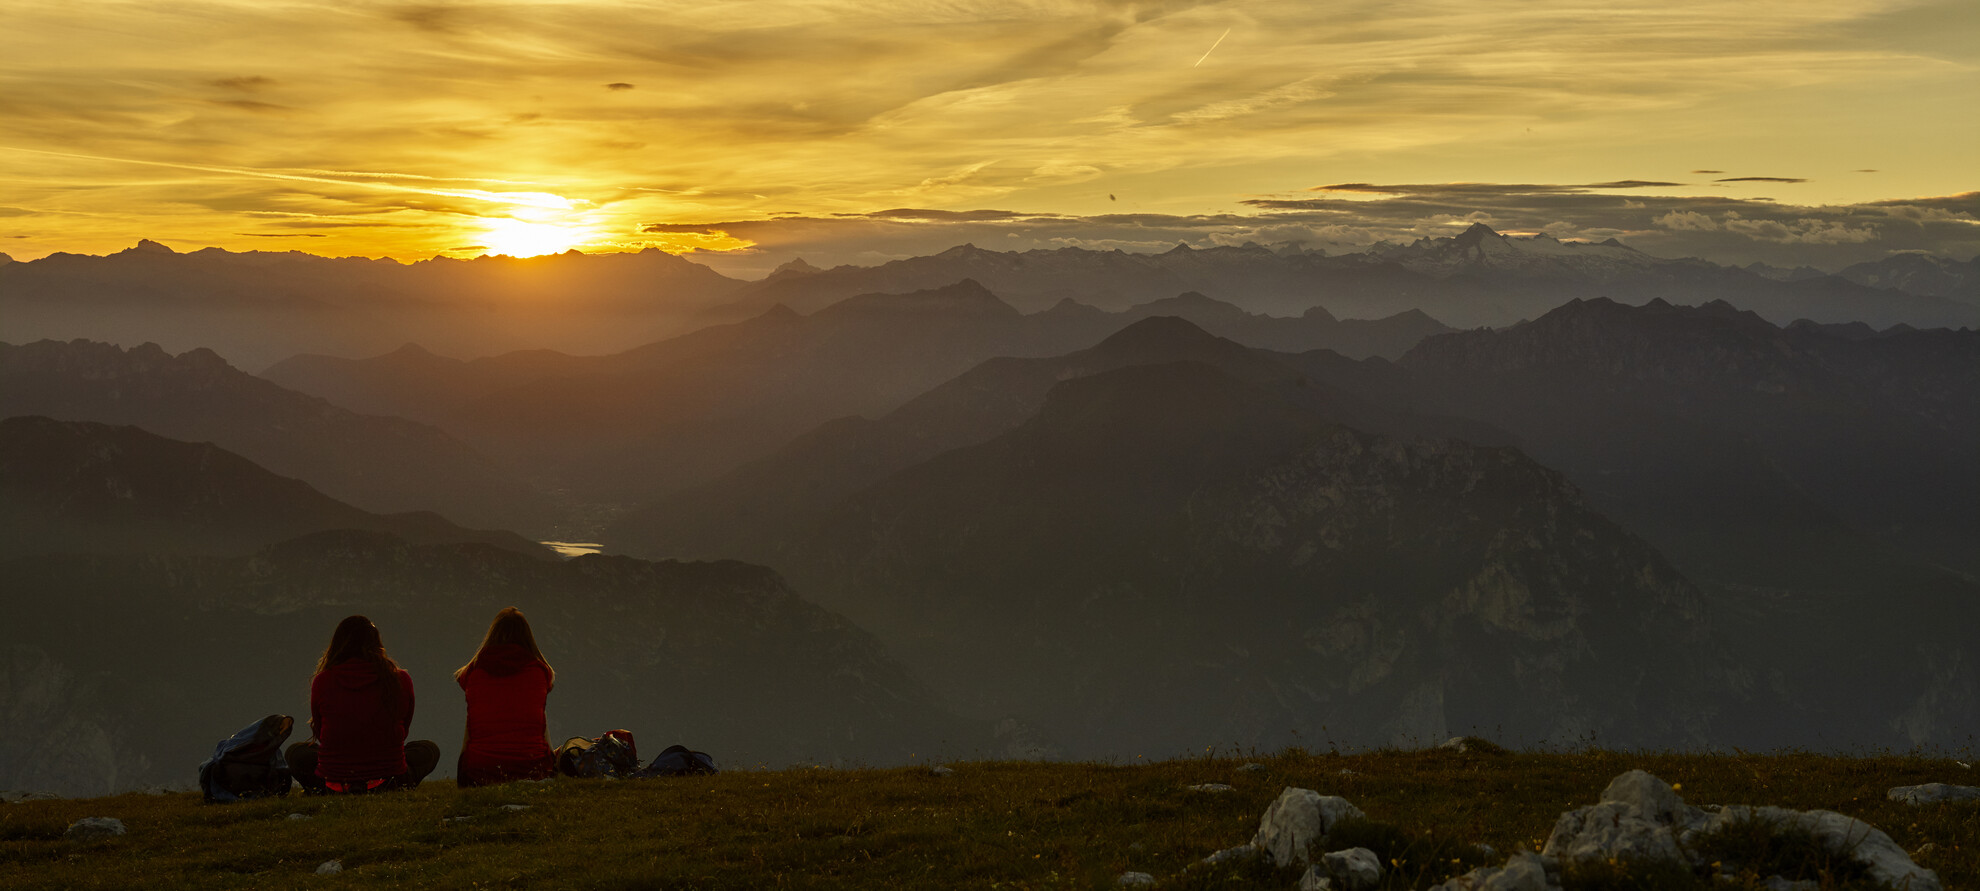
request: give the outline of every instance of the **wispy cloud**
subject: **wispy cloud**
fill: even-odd
[[[10,169],[9,202],[72,214],[29,250],[109,246],[164,232],[225,245],[242,224],[187,200],[223,194],[236,213],[297,207],[371,213],[378,235],[336,237],[338,249],[415,257],[475,239],[455,216],[551,211],[610,237],[592,247],[640,246],[643,223],[765,217],[775,208],[816,216],[894,206],[1033,207],[1076,216],[1116,207],[1176,214],[1264,212],[1240,199],[1315,182],[1387,178],[1400,183],[1527,177],[1537,156],[1560,161],[1563,193],[1672,190],[1687,176],[1723,176],[1723,168],[1801,172],[1807,177],[1727,177],[1720,191],[1832,204],[1969,189],[1970,159],[1947,147],[1971,143],[1971,126],[1911,102],[1953,107],[1980,87],[1980,65],[1944,33],[1962,5],[1891,0],[1729,3],[1687,0],[1623,8],[1578,0],[1549,4],[1142,0],[769,0],[748,4],[649,2],[276,4],[231,0],[149,6],[18,0],[0,37],[7,144],[46,153]],[[1760,125],[1792,158],[1733,150],[1724,136]],[[509,193],[563,196],[570,206]],[[1841,176],[1877,166],[1879,177]]]

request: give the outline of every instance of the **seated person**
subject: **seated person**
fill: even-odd
[[[462,788],[525,779],[544,779],[555,774],[555,758],[546,738],[545,708],[548,694],[554,686],[555,673],[540,651],[524,614],[512,607],[499,611],[472,659],[454,674],[466,697],[467,713],[466,733],[458,763],[457,782]]]
[[[385,653],[377,627],[364,616],[350,616],[338,625],[310,683],[311,738],[288,747],[285,754],[295,778],[309,794],[362,793],[415,787],[438,765],[439,747],[427,740],[405,741],[414,710],[414,689],[410,676]]]

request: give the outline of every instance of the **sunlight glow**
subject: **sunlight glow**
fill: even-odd
[[[480,237],[490,253],[522,258],[562,252],[590,241],[593,235],[590,230],[556,223],[536,222],[505,218],[483,220],[484,232]]]

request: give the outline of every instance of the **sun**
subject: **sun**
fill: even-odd
[[[562,252],[590,240],[592,233],[584,228],[546,222],[535,222],[506,218],[484,220],[485,231],[480,237],[489,252],[521,258]]]

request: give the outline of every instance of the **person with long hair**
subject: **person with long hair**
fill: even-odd
[[[555,681],[555,672],[540,651],[525,615],[513,606],[499,610],[473,657],[454,674],[464,692],[467,706],[466,731],[457,770],[457,783],[464,788],[519,780],[547,778],[555,774],[555,758],[546,738],[546,701]]]
[[[365,616],[353,615],[340,622],[318,663],[310,684],[310,738],[289,747],[285,754],[297,781],[311,794],[363,793],[415,787],[438,765],[439,747],[429,740],[406,741],[414,709],[414,688],[410,676],[386,653],[377,626]]]

